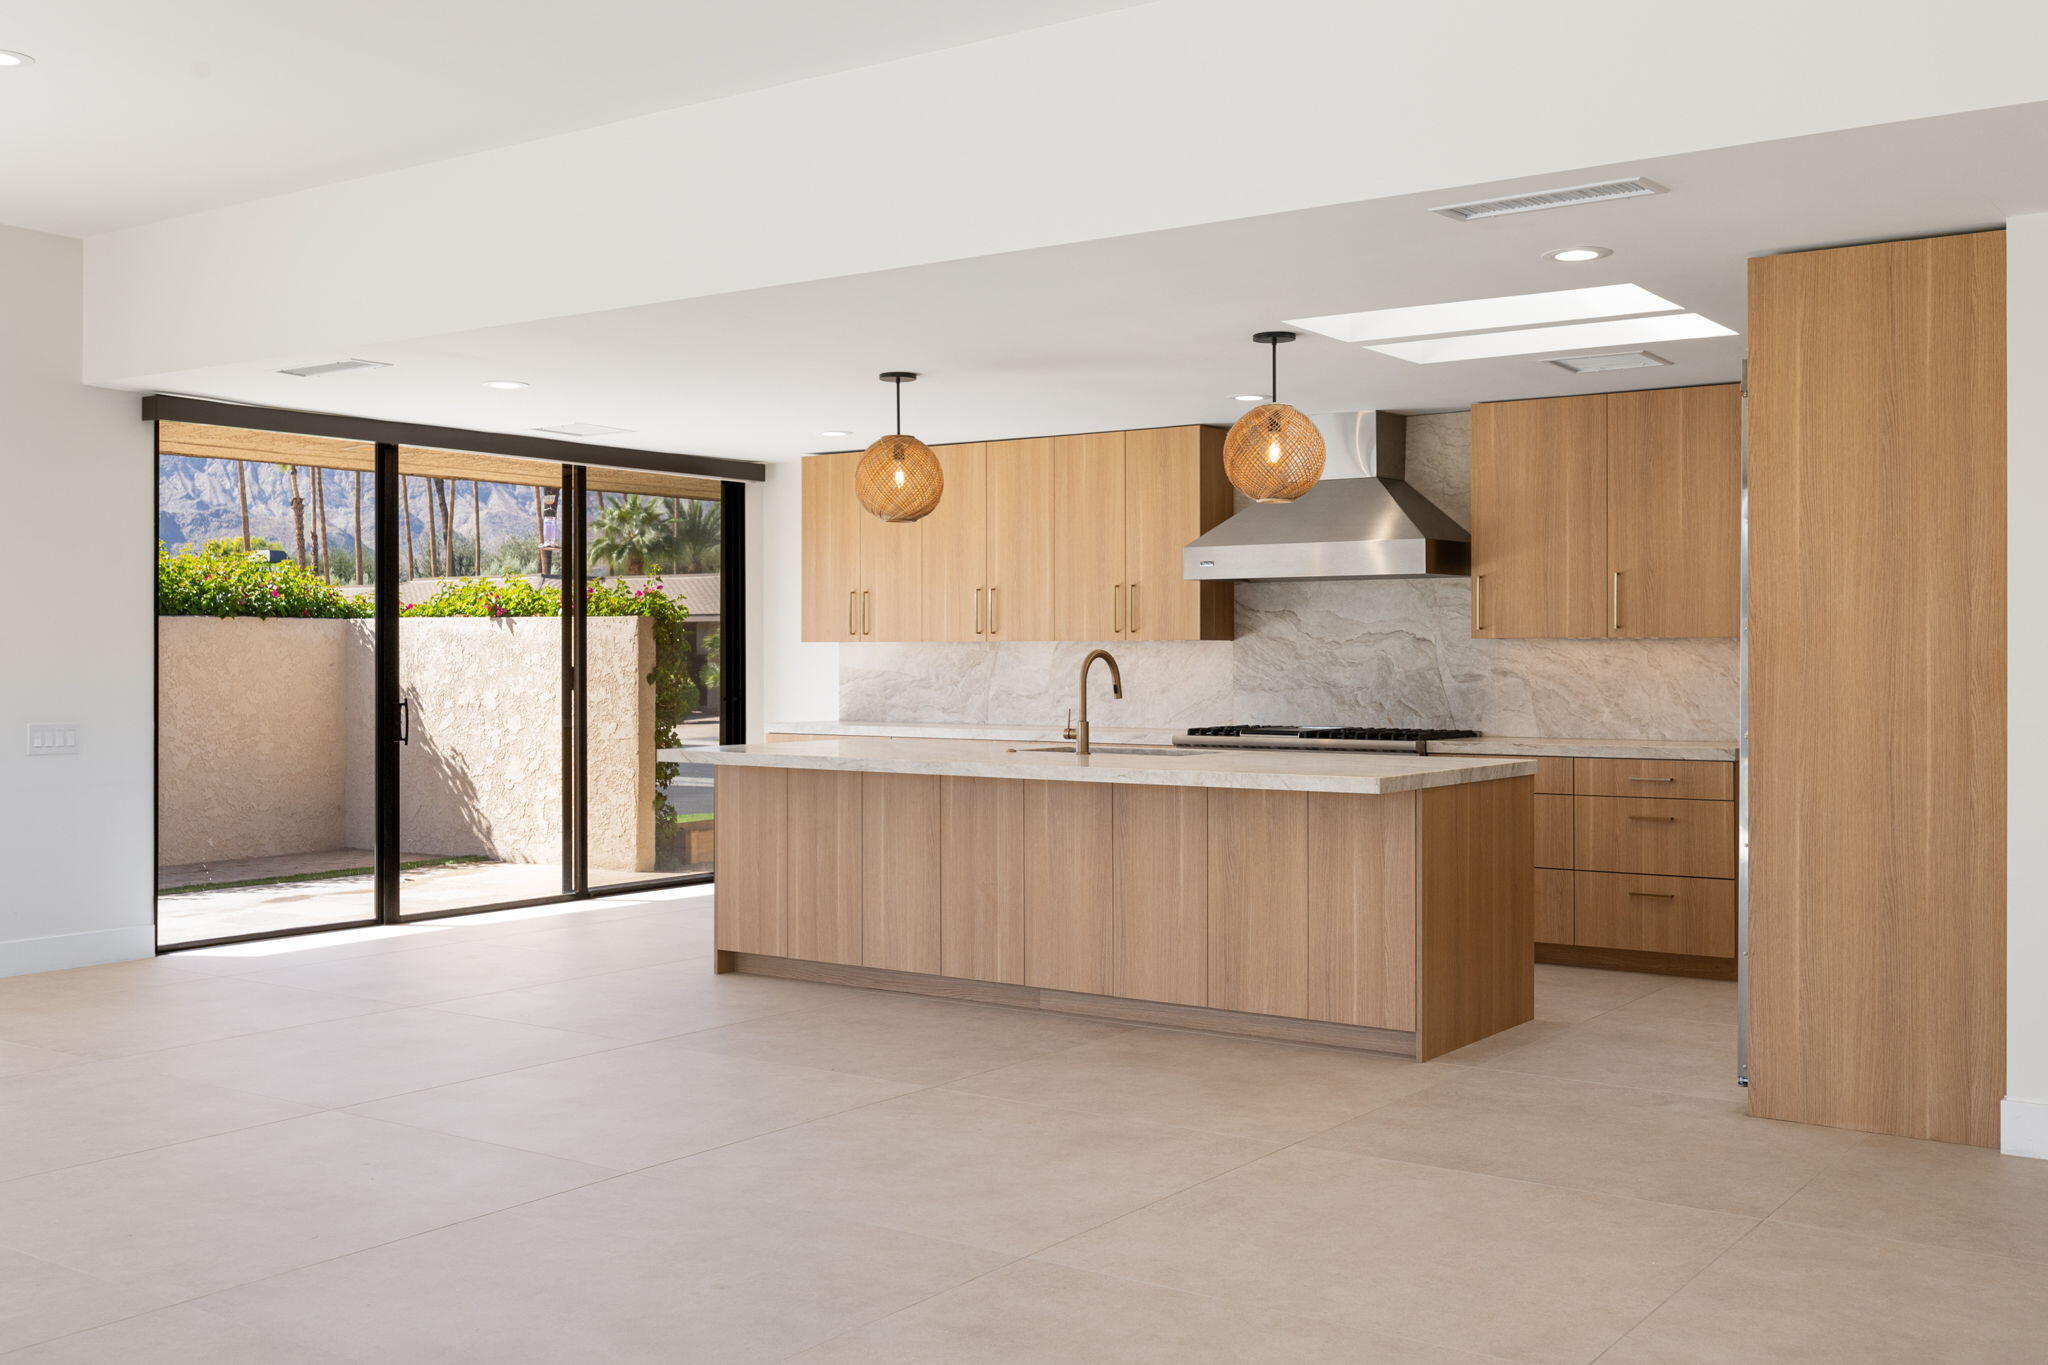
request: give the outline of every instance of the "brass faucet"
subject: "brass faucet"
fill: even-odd
[[[1109,666],[1114,698],[1121,699],[1123,695],[1119,665],[1107,650],[1095,649],[1085,656],[1080,665],[1078,707],[1079,719],[1067,729],[1064,736],[1075,740],[1077,755],[1088,755],[1091,751],[1088,711],[1088,680],[1091,667],[1098,658]]]

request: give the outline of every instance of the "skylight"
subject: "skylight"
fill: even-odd
[[[1290,320],[1288,325],[1349,342],[1361,342],[1654,313],[1676,311],[1683,307],[1632,283],[1617,284],[1395,308]]]
[[[1404,341],[1366,347],[1379,353],[1421,364],[1533,354],[1602,346],[1627,347],[1656,342],[1736,335],[1731,329],[1695,313],[1680,313]]]

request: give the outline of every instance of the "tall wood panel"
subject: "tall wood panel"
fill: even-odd
[[[852,641],[860,638],[860,542],[863,513],[853,492],[858,452],[809,457],[803,461],[801,477],[802,505],[801,516],[802,636],[809,641]]]
[[[1208,944],[1208,789],[1171,786],[1116,785],[1114,791],[1115,870],[1112,951],[1112,993],[1125,997],[1193,1005],[1207,1004]]]
[[[944,491],[938,506],[922,521],[921,549],[923,613],[921,638],[933,641],[970,642],[986,639],[988,578],[986,445],[975,443],[933,448],[943,471]]]
[[[1057,511],[1057,537],[1052,563],[1051,622],[1055,638],[1105,642],[1123,636],[1126,613],[1123,599],[1128,580],[1125,568],[1125,432],[1108,432],[1055,438],[1050,441],[1051,494]]]
[[[1055,497],[1053,441],[1043,438],[987,443],[986,452],[989,608],[987,639],[995,641],[1056,639],[1054,605],[1058,561],[1060,501]]]
[[[1025,984],[1044,988],[1099,994],[1112,992],[1114,788],[1107,784],[1031,780],[1023,785],[1026,927]]]
[[[1472,420],[1472,557],[1473,635],[1478,638],[1599,637],[1607,635],[1607,557],[1606,407],[1597,399],[1561,398],[1475,405]]]
[[[1413,794],[1375,796],[1311,792],[1307,797],[1307,1017],[1398,1030],[1415,1029],[1417,904],[1416,801]]]
[[[1419,834],[1415,845],[1421,901],[1416,964],[1423,985],[1418,997],[1417,1058],[1427,1060],[1533,1018],[1534,889],[1532,779],[1518,778],[1421,790],[1417,795]]]
[[[1750,262],[1749,493],[1749,818],[1750,1111],[1763,1116],[1982,1145],[1997,1144],[2004,1071],[2006,612],[2004,233],[1992,232],[1769,257]]]
[[[863,840],[862,773],[792,769],[788,770],[787,828],[801,834],[788,840],[788,951],[790,956],[813,961],[857,964],[862,961]]]
[[[945,779],[935,776],[870,772],[862,775],[862,878],[861,919],[862,965],[938,975],[943,969],[942,938],[942,791]]]
[[[1025,782],[1013,779],[945,778],[942,787],[942,954],[944,975],[1001,983],[1025,983]]]
[[[1231,636],[1234,584],[1185,580],[1182,554],[1187,544],[1226,518],[1231,512],[1231,489],[1222,471],[1222,430],[1206,427],[1180,427],[1124,432],[1125,598],[1124,638],[1187,641]]]
[[[1727,384],[1606,395],[1608,510],[1609,635],[1618,638],[1726,637],[1738,634],[1740,610],[1741,401],[1739,385]]]
[[[716,808],[728,822],[719,835],[715,920],[715,947],[724,951],[781,955],[789,951],[787,933],[787,866],[788,772],[779,768],[719,767],[714,775]]]
[[[1267,1014],[1303,1016],[1308,1008],[1308,858],[1307,793],[1242,789],[1211,789],[1209,807],[1209,887],[1210,907],[1209,1006],[1216,1008]]]

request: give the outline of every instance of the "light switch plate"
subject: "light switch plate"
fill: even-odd
[[[26,753],[30,756],[56,756],[78,753],[80,745],[80,725],[74,722],[37,722],[28,724]]]

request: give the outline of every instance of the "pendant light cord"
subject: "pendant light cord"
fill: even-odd
[[[1269,384],[1269,395],[1268,402],[1277,402],[1277,349],[1278,343],[1277,339],[1268,343],[1271,360],[1271,372]]]
[[[902,380],[898,378],[892,381],[895,393],[895,434],[901,435],[901,388]]]

